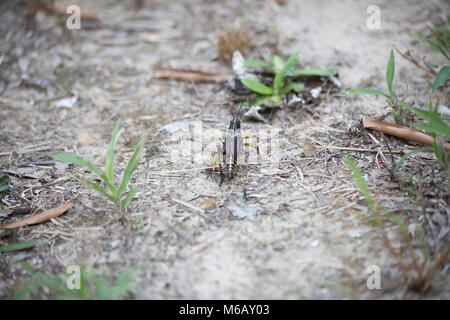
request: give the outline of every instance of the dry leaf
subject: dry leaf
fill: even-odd
[[[72,202],[68,202],[68,203],[62,205],[56,208],[51,209],[24,219],[14,222],[1,226],[0,225],[0,229],[8,229],[17,228],[28,225],[41,223],[49,220],[60,215],[66,211],[72,204]]]
[[[33,11],[44,11],[51,14],[62,15],[67,15],[67,8],[70,6],[58,1],[50,2],[42,1],[38,2],[33,0],[34,1],[29,1],[25,7],[26,10]],[[80,17],[84,20],[99,21],[98,15],[92,11],[88,9],[84,8],[80,8]]]
[[[372,119],[363,119],[363,124],[364,128],[366,128],[382,132],[386,134],[398,137],[407,140],[418,142],[427,145],[434,145],[434,139],[430,136],[416,129],[410,128],[405,126],[381,121]],[[450,149],[450,144],[446,142],[443,142],[444,147],[448,152]]]
[[[303,146],[304,153],[306,157],[309,157],[315,154],[316,150],[315,146],[310,143],[306,141],[305,142]]]
[[[192,82],[210,82],[217,83],[225,78],[219,73],[214,73],[206,72],[195,70],[180,70],[167,68],[157,70],[155,77],[157,78],[178,80]]]
[[[212,198],[207,198],[200,206],[201,208],[205,210],[213,210],[217,209],[217,206],[216,199]]]
[[[95,138],[93,137],[92,136],[88,130],[81,130],[78,135],[77,140],[78,143],[83,144],[96,144],[97,142]]]

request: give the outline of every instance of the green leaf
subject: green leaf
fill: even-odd
[[[277,95],[281,94],[282,87],[284,86],[284,77],[282,73],[276,73],[276,74],[273,81],[273,92],[276,96]]]
[[[106,300],[110,298],[111,290],[108,285],[105,279],[100,277],[96,277],[95,279],[94,277],[93,283],[95,287],[97,295],[97,298],[101,300]]]
[[[92,163],[78,155],[65,153],[59,153],[57,154],[51,155],[52,158],[58,161],[64,162],[67,163],[74,164],[80,167],[84,167],[88,168],[93,172],[100,176],[105,183],[110,189],[112,193],[112,194],[116,194],[117,190],[114,185],[112,181],[111,183],[105,172],[95,167]]]
[[[364,198],[367,204],[370,211],[374,213],[375,205],[375,200],[372,195],[365,181],[359,168],[358,168],[351,157],[345,156],[344,161],[350,169],[352,171],[354,180],[357,186]]]
[[[394,95],[393,92],[393,83],[395,71],[395,67],[394,54],[393,49],[391,49],[390,56],[387,66],[386,75],[386,80],[389,93],[391,97]]]
[[[289,74],[293,74],[293,69],[298,63],[298,53],[296,53],[291,55],[288,59],[287,63],[285,64],[284,65],[280,71],[276,73],[273,83],[274,94],[277,95],[281,94],[281,92],[285,82],[285,77]]]
[[[99,193],[103,195],[113,202],[117,205],[118,205],[118,199],[112,195],[107,192],[103,187],[92,181],[87,179],[84,179],[84,183]]]
[[[274,68],[262,61],[258,60],[246,60],[245,59],[244,64],[246,67],[254,68],[259,67],[264,69],[270,72],[275,73],[275,72]]]
[[[259,96],[252,104],[252,105],[259,106],[263,105],[263,103],[267,100],[268,100],[273,96],[269,95],[261,95],[263,96]]]
[[[294,73],[295,76],[333,76],[337,74],[337,72],[335,69],[327,68],[311,68],[307,69],[304,69],[296,70]]]
[[[282,58],[279,56],[275,54],[272,54],[271,56],[271,60],[276,72],[278,72],[282,70],[285,64]]]
[[[292,82],[288,84],[282,89],[282,93],[284,94],[289,92],[293,90],[296,92],[303,92],[305,87],[304,84],[305,83],[297,82]]]
[[[432,147],[423,147],[411,151],[402,156],[397,163],[394,169],[394,172],[396,172],[401,166],[405,160],[411,156],[416,153],[422,152],[428,150],[432,150]]]
[[[427,43],[433,48],[439,52],[448,60],[450,60],[449,56],[447,54],[441,46],[435,42],[431,41],[432,40],[427,40]]]
[[[412,106],[407,104],[402,105],[407,108],[411,111],[415,113],[428,122],[428,124],[420,124],[410,123],[410,125],[416,128],[420,129],[425,130],[433,134],[441,135],[450,138],[450,129],[448,125],[442,120],[437,112],[433,111],[426,111]]]
[[[361,94],[367,94],[378,95],[383,96],[389,98],[389,94],[388,96],[387,94],[377,90],[366,88],[356,88],[338,94],[338,96],[347,96]]]
[[[432,92],[433,94],[435,90],[447,80],[450,78],[450,66],[443,66],[438,73],[435,78],[434,81],[432,88]]]
[[[272,95],[270,98],[271,101],[276,102],[280,102],[281,100],[281,95]]]
[[[284,75],[290,69],[291,69],[295,68],[298,64],[299,60],[299,54],[297,53],[295,53],[290,56],[289,57],[287,62],[283,68],[284,72]]]
[[[106,157],[106,163],[105,167],[107,176],[110,181],[114,183],[114,147],[116,142],[118,131],[119,131],[120,119],[117,122],[112,134]]]
[[[248,88],[249,89],[260,94],[265,95],[269,95],[273,94],[273,89],[257,81],[256,81],[249,79],[241,79],[242,84]]]
[[[119,188],[118,193],[119,197],[124,192],[131,178],[132,173],[134,172],[138,165],[143,152],[143,148],[142,146],[144,142],[144,139],[141,139],[138,143],[131,158],[130,159],[125,170],[122,182]]]
[[[0,246],[0,252],[9,252],[22,250],[30,248],[35,246],[37,244],[33,241],[22,241],[8,245]]]
[[[130,189],[126,197],[122,200],[121,205],[121,209],[123,210],[129,206],[127,205],[129,205],[136,194],[137,190],[136,188],[130,188]]]
[[[10,177],[5,175],[5,176],[0,177],[0,192],[7,191],[9,190],[9,187]]]
[[[116,280],[114,287],[112,289],[112,295],[113,299],[122,299],[125,294],[131,290],[131,283],[133,272],[132,270],[128,270],[121,273]]]
[[[446,153],[444,148],[443,143],[440,139],[438,140],[435,136],[434,140],[433,149],[434,153],[438,160],[441,166],[444,170],[447,170],[448,168],[448,157],[450,154],[448,154]]]

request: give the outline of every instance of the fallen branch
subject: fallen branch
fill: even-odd
[[[427,145],[433,145],[434,141],[433,137],[418,130],[405,126],[381,121],[372,119],[363,119],[363,124],[364,128],[379,131],[384,133],[390,135],[401,138],[407,140],[418,142]],[[450,144],[444,141],[443,144],[446,151],[450,151]]]

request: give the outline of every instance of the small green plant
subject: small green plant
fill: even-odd
[[[10,298],[14,300],[22,300],[27,299],[41,292],[49,299],[68,300],[88,300],[97,299],[101,300],[118,299],[123,299],[127,294],[136,290],[136,286],[132,282],[132,276],[138,267],[132,267],[119,274],[111,286],[98,270],[85,271],[84,268],[80,268],[80,285],[79,289],[69,289],[65,280],[60,277],[55,275],[38,272],[27,263],[22,263],[23,267],[33,275],[33,279],[23,284],[20,289],[15,292]]]
[[[303,92],[305,87],[303,82],[297,82],[292,79],[297,77],[314,75],[319,76],[333,76],[337,74],[336,70],[327,68],[319,68],[296,70],[295,69],[299,62],[299,57],[298,53],[293,53],[286,62],[279,56],[272,53],[271,57],[272,66],[260,60],[245,60],[244,63],[246,67],[253,68],[261,68],[273,74],[274,76],[272,86],[272,88],[258,81],[245,78],[240,80],[244,86],[260,95],[253,104],[256,105],[260,105],[269,100],[275,102],[280,102],[282,95],[292,91],[299,92]]]
[[[5,252],[9,252],[18,251],[31,248],[35,246],[37,244],[33,241],[21,241],[14,243],[0,246],[0,255]],[[0,233],[0,238],[1,236],[1,231]]]
[[[355,183],[362,195],[368,207],[370,215],[362,217],[367,221],[381,230],[384,245],[395,259],[403,274],[408,287],[422,294],[426,293],[430,289],[433,276],[442,268],[450,254],[450,246],[447,245],[442,251],[436,250],[431,255],[429,249],[423,240],[419,232],[419,240],[421,240],[423,256],[422,259],[418,256],[414,247],[413,241],[404,222],[396,215],[385,208],[372,194],[360,170],[356,165],[353,159],[345,156],[344,161],[352,172]],[[407,252],[409,255],[409,259],[402,254],[402,250],[395,249],[388,236],[383,222],[386,218],[395,224],[399,229],[406,246]]]
[[[361,94],[367,94],[383,96],[389,99],[392,105],[395,106],[397,101],[393,87],[393,83],[395,71],[395,67],[394,54],[393,49],[391,49],[390,56],[387,66],[386,73],[386,81],[387,85],[388,93],[383,92],[378,90],[367,88],[357,88],[345,91],[337,95],[340,96],[347,96]]]
[[[426,35],[419,33],[418,36],[426,41],[429,45],[431,47],[438,52],[448,60],[450,60],[450,15],[448,15],[446,25],[445,27],[431,28]],[[443,84],[446,80],[450,78],[450,66],[446,65],[441,67],[439,71],[436,75],[432,88],[432,93],[434,93],[437,87]],[[438,66],[433,65],[434,68]]]
[[[125,210],[132,200],[137,192],[136,188],[131,187],[127,195],[123,197],[132,175],[138,165],[143,152],[143,139],[140,140],[137,145],[132,156],[129,161],[123,175],[123,178],[119,186],[114,185],[114,148],[119,130],[120,120],[118,120],[112,134],[106,158],[105,171],[103,171],[95,167],[92,163],[77,155],[73,154],[63,153],[55,154],[51,156],[55,160],[72,164],[90,169],[94,173],[98,175],[103,181],[109,190],[109,192],[102,186],[88,179],[84,179],[85,184],[92,188],[99,193],[103,195],[113,202],[120,210]]]
[[[420,32],[416,33],[419,38],[423,39],[433,48],[437,51],[441,53],[446,59],[450,60],[449,56],[450,48],[450,15],[447,15],[447,21],[445,22],[445,26],[430,28],[427,34],[424,34]]]
[[[384,96],[389,100],[393,108],[392,112],[396,121],[401,121],[405,118],[402,115],[402,110],[407,109],[428,122],[426,124],[408,123],[409,125],[418,129],[424,130],[431,135],[434,139],[433,147],[425,147],[414,150],[404,155],[398,162],[395,168],[395,172],[400,167],[404,160],[415,153],[427,150],[433,150],[441,166],[445,171],[449,171],[449,163],[450,156],[443,146],[442,136],[450,138],[450,127],[443,121],[438,112],[438,101],[433,108],[432,99],[432,95],[435,89],[443,83],[450,75],[450,68],[446,71],[447,75],[443,75],[444,78],[436,79],[440,76],[439,72],[436,77],[429,98],[429,112],[406,103],[404,98],[399,101],[395,93],[393,85],[395,70],[395,62],[393,49],[391,49],[390,56],[387,66],[386,75],[386,80],[388,93],[377,90],[366,88],[358,88],[349,90],[338,95],[341,96],[346,96],[358,94],[368,94]]]
[[[404,104],[405,107],[427,122],[426,124],[409,123],[410,126],[423,130],[430,134],[433,137],[434,141],[432,149],[441,167],[450,175],[450,169],[449,165],[450,157],[450,152],[445,150],[442,137],[450,138],[450,129],[440,116],[438,112],[439,101],[436,102],[433,108],[431,93],[430,92],[429,105],[429,111],[423,110],[407,104]],[[402,158],[397,164],[395,169],[398,169],[401,165],[402,161],[407,158]],[[427,148],[427,147],[414,150],[409,153],[422,151]]]

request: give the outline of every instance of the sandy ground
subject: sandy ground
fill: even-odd
[[[408,226],[424,226],[434,240],[449,244],[448,192],[432,184],[430,189],[420,190],[420,201],[410,195],[389,173],[389,156],[323,148],[310,155],[304,150],[305,142],[317,145],[377,149],[385,148],[378,133],[371,132],[373,138],[357,129],[361,117],[377,118],[387,114],[390,109],[382,99],[369,97],[342,98],[322,92],[320,98],[308,105],[285,108],[273,113],[268,123],[243,120],[242,128],[250,132],[278,132],[282,160],[278,165],[252,164],[241,168],[237,177],[219,187],[217,179],[209,179],[203,167],[212,165],[208,158],[194,164],[173,157],[179,146],[174,136],[190,137],[189,123],[198,120],[204,130],[218,130],[219,135],[206,137],[204,142],[214,144],[231,120],[232,101],[240,100],[225,84],[206,84],[156,79],[156,66],[183,67],[232,75],[231,67],[218,58],[215,32],[233,24],[237,18],[247,23],[255,41],[247,55],[257,58],[267,57],[272,39],[278,35],[278,49],[282,57],[299,51],[301,67],[335,67],[344,88],[363,86],[385,90],[384,72],[392,44],[402,51],[412,48],[441,66],[445,60],[413,35],[444,19],[450,10],[446,1],[376,1],[381,10],[381,30],[369,30],[366,25],[368,1],[289,1],[282,7],[272,1],[150,1],[138,12],[133,11],[131,1],[75,1],[97,12],[103,21],[155,28],[155,32],[127,32],[104,29],[63,33],[52,17],[39,14],[33,42],[24,31],[11,33],[5,39],[10,43],[25,38],[8,53],[17,56],[2,72],[0,104],[0,169],[19,169],[22,164],[49,158],[20,150],[29,145],[42,152],[77,152],[101,167],[115,120],[122,119],[123,130],[116,147],[116,173],[119,177],[138,140],[144,136],[146,152],[131,182],[140,189],[127,211],[131,227],[116,220],[113,206],[83,185],[79,179],[93,175],[77,168],[67,168],[59,174],[44,166],[35,178],[12,177],[15,194],[1,195],[5,212],[0,218],[1,223],[17,220],[7,209],[21,206],[48,209],[70,200],[75,202],[66,214],[47,223],[21,229],[13,239],[35,239],[39,244],[34,250],[1,256],[0,297],[7,297],[29,276],[18,262],[24,258],[39,271],[63,274],[67,265],[76,263],[103,270],[111,277],[137,263],[147,263],[148,267],[135,274],[139,288],[132,297],[140,299],[180,298],[185,299],[318,299],[421,298],[415,291],[405,289],[401,270],[382,242],[379,230],[362,222],[359,215],[368,211],[342,158],[347,155],[354,157],[374,192],[384,205],[402,216]],[[396,54],[396,85],[421,107],[434,80]],[[450,298],[448,262],[424,298]],[[381,267],[382,290],[369,290],[366,285],[370,265]],[[72,108],[57,108],[54,103],[74,91],[79,97]],[[396,227],[388,224],[387,229],[395,248],[406,252]],[[415,147],[406,142],[386,137],[391,149],[404,152]],[[2,27],[24,29],[11,12],[5,11]],[[76,143],[81,130],[88,130],[97,144]],[[401,174],[408,176],[420,175],[421,167],[412,161]],[[232,214],[236,210],[255,210],[255,219],[239,219]],[[442,105],[448,105],[448,91],[439,91]],[[214,200],[219,208],[205,211],[201,209]],[[438,184],[448,184],[436,168]],[[158,129],[179,121],[172,131]],[[243,199],[243,187],[247,190],[248,201]],[[433,158],[428,156],[427,169]]]

